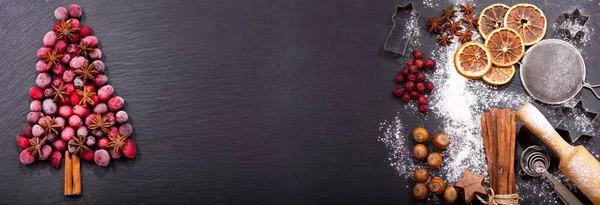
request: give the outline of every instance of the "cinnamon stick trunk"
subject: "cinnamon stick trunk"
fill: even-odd
[[[81,194],[81,168],[80,159],[78,155],[73,155],[72,157],[72,161],[73,181],[73,195],[77,195]]]
[[[65,151],[65,162],[64,181],[64,194],[65,196],[72,195],[72,190],[73,186],[72,181],[73,183],[72,170],[72,163],[71,156],[69,152],[70,151]]]

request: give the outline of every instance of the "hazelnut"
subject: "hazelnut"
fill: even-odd
[[[422,144],[418,144],[414,146],[413,151],[413,155],[414,155],[416,159],[421,160],[425,159],[427,156],[428,152],[427,147]]]
[[[447,149],[448,145],[449,145],[450,141],[447,135],[442,133],[437,133],[439,134],[434,135],[433,139],[433,143],[436,148],[444,150]]]
[[[427,161],[428,165],[432,168],[437,168],[441,165],[442,161],[442,159],[441,155],[437,152],[431,152],[427,158]]]
[[[414,178],[417,182],[422,183],[426,182],[429,177],[429,174],[427,170],[420,168],[422,169],[417,169],[414,173]]]
[[[443,197],[446,202],[450,203],[454,203],[456,200],[458,196],[456,189],[452,186],[449,186],[445,189]]]
[[[428,189],[426,185],[423,183],[417,183],[413,189],[413,197],[417,200],[421,200],[425,199],[428,193]]]
[[[413,137],[417,142],[422,143],[426,141],[427,141],[428,137],[428,132],[422,127],[418,127],[414,129],[412,135],[413,133]]]
[[[433,193],[438,194],[438,195],[444,193],[445,187],[446,187],[444,182],[441,178],[437,177],[434,177],[429,181],[428,186],[429,190]]]

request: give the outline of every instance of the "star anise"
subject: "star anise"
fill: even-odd
[[[82,77],[83,82],[86,83],[88,79],[94,80],[94,75],[99,73],[98,72],[94,67],[94,64],[90,64],[88,61],[84,61],[83,66],[75,71],[75,73]]]
[[[454,13],[458,12],[454,9],[454,4],[452,4],[446,9],[442,9],[442,16],[441,18],[447,22],[451,22],[452,20],[452,18],[456,17],[456,14]]]
[[[63,20],[61,20],[60,26],[55,27],[55,28],[58,32],[57,38],[59,39],[63,39],[66,41],[70,40],[70,39],[74,38],[74,34],[72,33],[76,33],[81,29],[77,28],[72,28],[72,20],[68,20],[66,23],[63,18]]]
[[[88,58],[88,54],[94,50],[95,49],[88,46],[90,45],[88,45],[82,40],[79,45],[76,46],[80,49],[79,50],[77,54],[79,56],[85,56],[83,57]]]
[[[57,101],[57,99],[64,100],[65,100],[65,97],[69,94],[66,92],[66,88],[62,82],[61,85],[57,87],[53,85],[52,84],[52,88],[54,91],[53,95],[54,97],[54,101]]]
[[[426,24],[429,28],[429,32],[437,33],[441,31],[442,29],[442,19],[437,18],[437,16],[435,16],[433,17],[428,19],[428,23]]]
[[[108,133],[109,133],[109,128],[114,124],[112,123],[107,122],[108,117],[106,114],[103,118],[100,114],[96,113],[95,115],[96,116],[91,118],[91,122],[93,122],[87,127],[92,130],[101,129],[103,132]]]
[[[463,29],[464,28],[460,25],[460,21],[456,21],[454,22],[446,23],[444,26],[449,34],[450,35],[454,35],[459,31]]]
[[[61,60],[64,55],[65,54],[58,54],[56,49],[51,52],[53,53],[49,53],[43,54],[41,55],[42,59],[43,62],[47,64],[47,68],[49,69],[53,67],[52,66],[57,64],[60,63]]]
[[[465,16],[465,17],[461,19],[461,21],[469,25],[473,28],[477,28],[478,27],[478,23],[479,17],[475,17],[474,15],[469,15]]]
[[[460,7],[461,7],[460,12],[463,12],[465,16],[471,16],[475,14],[475,10],[474,12],[475,6],[470,4],[470,2],[465,3],[467,4],[461,4]]]
[[[72,154],[79,155],[81,155],[85,150],[92,151],[89,147],[87,147],[85,143],[85,139],[81,136],[73,136],[72,138],[73,140],[68,143],[69,146],[73,146],[77,148],[76,149]]]
[[[125,144],[125,142],[127,139],[127,137],[125,136],[121,136],[120,134],[114,135],[108,135],[109,141],[109,143],[105,146],[108,148],[113,148],[113,151],[115,155],[119,153],[120,149],[122,149]]]
[[[452,44],[452,40],[451,42],[452,37],[449,35],[445,33],[442,33],[437,39],[438,43],[444,47],[446,47],[451,44]]]
[[[42,156],[42,149],[45,144],[46,139],[45,137],[41,139],[38,137],[34,137],[31,139],[29,139],[30,147],[26,148],[26,150],[32,151],[32,156],[36,157],[37,154],[40,159]]]
[[[45,135],[47,136],[53,133],[57,135],[58,135],[58,133],[57,128],[61,128],[61,125],[57,124],[54,117],[52,118],[48,117],[44,117],[44,123],[40,123],[40,124],[44,129]]]
[[[456,36],[460,37],[458,39],[461,43],[465,43],[471,41],[472,39],[473,32],[472,32],[470,27],[468,27],[462,32],[458,32],[457,31]]]
[[[81,97],[81,99],[78,104],[84,106],[82,107],[87,107],[88,103],[90,105],[94,105],[94,102],[92,98],[96,93],[93,91],[84,86],[83,90],[79,90],[78,88],[77,92]]]

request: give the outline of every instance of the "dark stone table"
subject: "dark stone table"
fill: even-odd
[[[338,1],[230,1],[78,1],[84,11],[83,24],[90,25],[100,41],[110,83],[125,100],[138,148],[137,159],[112,161],[106,169],[87,162],[82,165],[83,195],[75,198],[63,197],[63,166],[58,171],[42,161],[26,167],[19,162],[20,149],[14,140],[25,124],[30,102],[28,91],[35,81],[36,50],[42,46],[42,36],[52,28],[54,21],[53,10],[59,6],[68,7],[73,1],[13,1],[0,1],[0,137],[0,204],[141,204],[181,204],[195,202],[199,204],[399,204],[414,203],[406,184],[415,183],[399,178],[388,162],[388,150],[378,139],[380,122],[394,117],[403,107],[389,97],[393,84],[391,80],[398,69],[397,60],[384,55],[383,43],[391,25],[390,16],[400,1],[372,1],[360,0]],[[590,45],[583,48],[588,67],[588,79],[594,83],[600,82],[597,37]],[[551,19],[576,6],[554,0],[539,5]],[[597,28],[599,15],[597,2],[584,1],[578,3],[591,18],[590,27]],[[600,105],[587,90],[580,94],[593,111],[600,112]],[[424,25],[426,18],[440,9],[425,8],[417,1],[416,6],[423,15],[419,22]],[[426,54],[433,49],[434,38],[424,35],[421,40]],[[415,127],[417,120],[407,114],[403,119],[406,127]],[[593,137],[585,145],[590,149],[600,150]],[[516,81],[506,89],[522,90],[520,83]],[[477,3],[479,11],[492,1],[481,1]],[[548,29],[547,36],[553,36],[552,29]],[[441,2],[439,6],[448,6],[449,2]],[[429,119],[428,123],[437,123],[436,119]]]

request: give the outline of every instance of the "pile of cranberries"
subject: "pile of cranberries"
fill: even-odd
[[[417,100],[419,106],[418,107],[419,112],[424,113],[427,111],[428,98],[424,94],[430,92],[434,89],[433,83],[426,80],[426,76],[423,71],[426,69],[434,69],[436,65],[436,61],[434,59],[430,58],[423,60],[423,52],[416,50],[413,53],[414,60],[407,60],[406,67],[402,68],[395,78],[396,83],[403,86],[393,90],[392,94],[396,97],[400,98],[402,102],[408,103],[412,100]]]
[[[22,133],[16,137],[17,144],[23,149],[20,155],[20,161],[24,164],[30,164],[36,160],[43,160],[50,159],[50,164],[57,168],[61,165],[62,153],[67,149],[70,153],[78,155],[85,160],[92,161],[101,166],[107,166],[111,159],[118,159],[123,155],[128,158],[134,158],[136,154],[136,145],[131,138],[132,132],[132,125],[128,123],[128,114],[123,110],[124,102],[123,98],[114,95],[114,88],[107,84],[108,77],[104,74],[105,66],[101,59],[102,53],[98,46],[98,39],[92,35],[92,29],[87,25],[82,25],[78,19],[82,16],[82,8],[74,3],[68,10],[62,7],[57,8],[54,13],[58,20],[53,27],[43,38],[43,47],[36,52],[39,60],[36,65],[36,69],[39,73],[36,79],[36,85],[30,89],[30,96],[32,100],[30,107],[31,112],[27,116],[27,122]]]

